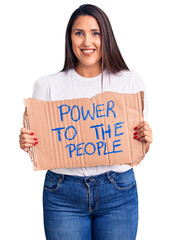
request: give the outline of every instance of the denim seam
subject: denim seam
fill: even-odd
[[[99,207],[99,200],[98,202],[99,198],[98,200],[97,188],[95,187],[96,196],[97,196],[96,206],[90,210],[92,211],[90,212],[96,211]]]
[[[66,181],[72,182],[80,184],[84,184],[84,182],[80,183],[80,182],[70,180],[65,178]]]
[[[46,179],[47,177],[50,181],[54,181],[54,178],[48,175],[46,175]]]
[[[65,179],[62,178],[58,179],[56,188],[52,189],[48,188],[44,186],[44,190],[48,191],[49,192],[57,192],[59,188],[61,183],[61,182]],[[52,183],[51,182],[51,184],[52,184]]]
[[[135,185],[135,181],[134,180],[133,184],[127,187],[122,188],[118,187],[115,181],[114,179],[113,184],[117,189],[122,191],[123,189],[123,191],[126,190],[130,189],[131,188]]]
[[[114,179],[114,177],[118,176],[119,174],[120,173],[115,173],[115,174],[111,176],[108,174],[107,173],[107,178],[109,182],[113,183]]]
[[[47,175],[52,176],[58,179],[61,179],[62,178],[63,180],[64,176],[63,174],[54,173],[54,172],[49,170],[49,173],[48,171]]]
[[[96,182],[94,183],[92,182],[91,184],[93,185],[100,184],[106,181],[106,179],[103,179],[103,181]],[[85,184],[85,182],[80,183],[80,182],[70,180],[65,178],[65,180],[72,182],[81,184]]]

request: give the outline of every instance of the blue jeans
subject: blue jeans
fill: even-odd
[[[45,177],[43,196],[44,224],[45,234],[47,240],[135,240],[137,231],[138,219],[138,202],[136,182],[133,169],[127,171],[122,173],[111,171],[101,174],[92,176],[84,177],[69,175],[58,174],[48,170]]]

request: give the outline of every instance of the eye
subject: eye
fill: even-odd
[[[76,32],[75,35],[81,36],[82,32]]]
[[[94,32],[94,35],[100,35],[100,33],[98,32]]]

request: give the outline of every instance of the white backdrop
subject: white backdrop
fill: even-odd
[[[95,4],[104,10],[110,19],[118,45],[127,64],[130,69],[136,71],[143,77],[146,87],[149,103],[149,110],[148,121],[153,131],[154,140],[148,153],[140,165],[134,168],[138,185],[139,201],[139,223],[137,240],[171,239],[170,222],[171,206],[170,182],[171,176],[170,138],[171,134],[170,127],[171,118],[170,109],[170,70],[171,38],[169,21],[171,23],[169,1],[163,0],[128,0],[113,1],[103,0],[86,1],[76,0],[69,1],[45,0],[8,0],[0,2],[0,42],[0,104],[1,115],[0,119],[1,133],[1,165],[0,182],[1,186],[0,209],[1,226],[0,239],[7,240],[11,239],[24,240],[36,239],[45,240],[43,224],[42,194],[45,171],[34,172],[29,156],[19,148],[19,137],[24,107],[23,99],[32,96],[34,81],[38,78],[61,70],[64,62],[64,43],[66,26],[72,12],[82,4],[87,3]]]

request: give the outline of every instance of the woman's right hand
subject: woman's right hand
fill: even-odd
[[[25,128],[21,128],[20,132],[19,139],[20,148],[22,149],[26,152],[27,152],[27,148],[34,146],[37,144],[38,144],[38,140],[37,136],[35,136],[33,131],[30,130]]]

